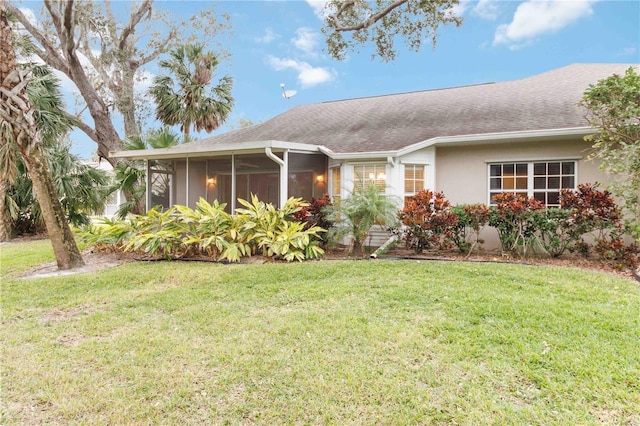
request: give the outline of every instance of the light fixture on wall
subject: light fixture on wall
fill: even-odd
[[[318,174],[316,177],[316,182],[319,183],[323,183],[325,179],[323,174]]]
[[[215,186],[216,182],[216,178],[214,177],[209,177],[207,180],[207,184],[210,186]]]

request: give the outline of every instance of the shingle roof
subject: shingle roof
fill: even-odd
[[[511,81],[336,101],[297,106],[263,123],[190,143],[189,145],[199,150],[243,142],[273,140],[325,146],[336,153],[352,153],[394,151],[436,137],[552,129],[582,128],[587,126],[583,111],[576,106],[587,86],[614,73],[622,74],[629,67],[638,64],[574,64],[530,77]]]

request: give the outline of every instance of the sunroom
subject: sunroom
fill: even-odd
[[[210,202],[216,200],[226,204],[227,211],[234,212],[237,207],[237,198],[249,200],[254,193],[260,200],[281,207],[289,197],[298,197],[308,200],[319,197],[328,192],[327,156],[320,152],[317,146],[277,141],[235,143],[231,146],[201,147],[195,142],[165,149],[112,152],[113,157],[145,161],[147,182],[146,206],[147,210],[154,207],[168,208],[176,204],[194,207],[201,197]]]

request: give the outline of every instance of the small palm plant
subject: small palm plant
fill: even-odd
[[[371,182],[353,191],[349,197],[341,201],[340,205],[331,206],[329,215],[336,225],[331,229],[332,239],[340,239],[348,235],[352,238],[347,251],[349,255],[356,253],[364,257],[364,244],[373,226],[378,225],[389,227],[394,227],[398,223],[397,214],[399,201],[392,197],[386,195],[380,191],[380,187]]]

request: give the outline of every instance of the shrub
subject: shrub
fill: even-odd
[[[532,217],[538,232],[540,245],[551,257],[559,257],[568,249],[572,249],[580,239],[580,235],[574,228],[570,210],[562,208],[549,208],[542,210],[538,210]]]
[[[325,249],[328,243],[328,238],[329,230],[333,227],[334,223],[330,218],[330,212],[333,207],[333,204],[328,194],[324,194],[318,199],[312,197],[310,203],[302,203],[300,206],[300,210],[294,213],[292,217],[293,220],[304,224],[304,229],[308,229],[314,227],[319,227],[323,229],[318,235],[320,239],[320,243]]]
[[[527,250],[533,246],[537,238],[536,234],[537,228],[535,218],[536,212],[544,207],[542,203],[532,198],[528,198],[522,195],[514,193],[500,193],[495,196],[496,207],[491,208],[488,224],[497,229],[501,245],[502,251],[517,255],[527,256]]]
[[[403,237],[406,241],[407,247],[413,248],[416,253],[420,253],[424,250],[433,248],[444,249],[451,248],[454,235],[454,230],[458,223],[459,219],[457,215],[453,213],[450,203],[441,192],[434,193],[429,190],[422,190],[413,196],[409,197],[399,215],[401,221],[405,228]]]
[[[489,221],[490,210],[485,204],[477,204],[468,204],[455,206],[451,211],[458,217],[458,223],[454,228],[452,234],[453,241],[461,253],[471,254],[475,247],[485,242],[479,236],[482,231]]]
[[[320,257],[324,252],[318,245],[318,241],[313,239],[323,230],[316,226],[305,229],[303,224],[288,220],[299,209],[300,199],[290,198],[282,209],[276,209],[270,204],[265,204],[252,195],[252,201],[238,200],[246,209],[238,209],[238,214],[232,216],[224,211],[225,204],[220,204],[216,201],[212,204],[201,198],[194,209],[183,206],[175,206],[163,212],[153,209],[145,215],[130,215],[127,219],[112,221],[104,219],[86,228],[80,235],[83,240],[99,249],[116,251],[142,253],[162,256],[167,259],[195,256],[206,256],[216,260],[238,261],[241,257],[249,256],[258,250],[265,256],[289,261]]]
[[[319,246],[319,233],[325,230],[317,226],[313,226],[306,229],[304,223],[288,220],[308,204],[300,198],[289,198],[281,209],[276,209],[272,204],[268,204],[258,200],[257,196],[252,194],[251,202],[239,199],[239,203],[246,207],[236,209],[237,216],[245,221],[241,230],[251,232],[251,239],[258,249],[261,249],[264,256],[287,260],[302,260],[306,258],[316,258],[321,256],[325,253]]]
[[[592,250],[616,268],[628,267],[633,268],[638,265],[638,246],[636,242],[627,245],[624,240],[624,235],[631,232],[625,225],[620,207],[616,204],[611,192],[598,190],[598,185],[581,184],[576,191],[564,190],[561,195],[561,206],[570,211],[569,221],[572,232],[577,237],[573,249],[588,257]],[[591,246],[584,238],[589,235],[595,242]]]

